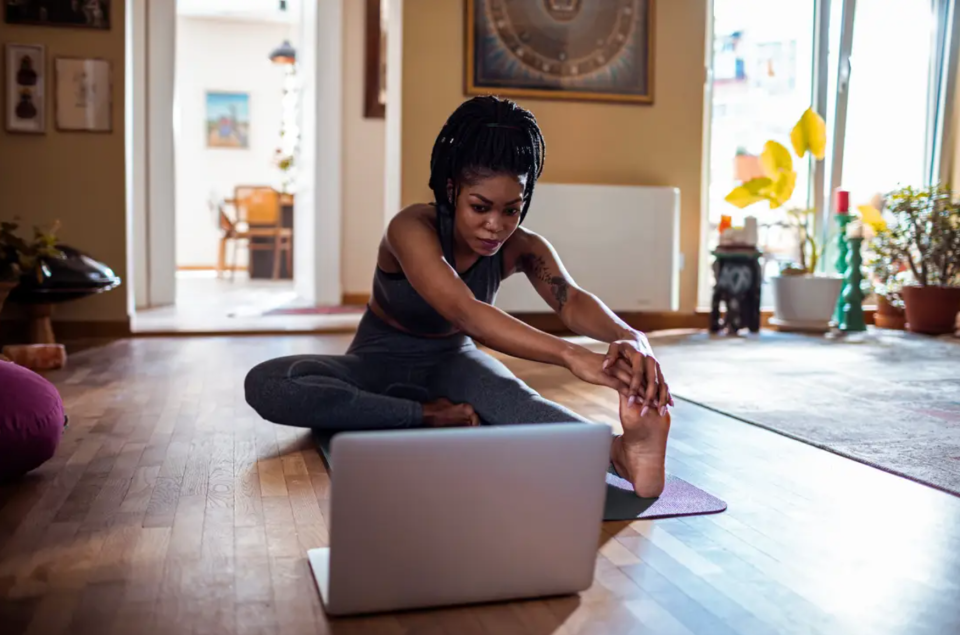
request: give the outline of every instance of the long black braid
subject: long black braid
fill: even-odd
[[[543,169],[545,143],[534,115],[512,101],[492,96],[478,96],[464,102],[451,114],[436,139],[431,156],[431,171],[429,185],[433,192],[437,209],[437,229],[444,256],[449,264],[454,268],[454,212],[461,184],[479,176],[501,173],[527,176],[520,218],[522,224],[530,204],[535,184]],[[448,182],[453,184],[452,197],[448,190]]]

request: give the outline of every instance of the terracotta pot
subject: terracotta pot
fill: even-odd
[[[887,299],[879,296],[878,301],[877,310],[874,314],[874,324],[879,328],[898,330],[904,330],[906,325],[906,318],[904,310],[889,303]]]
[[[906,326],[909,331],[914,332],[934,335],[951,334],[956,330],[956,323],[957,315],[960,310],[960,287],[922,286],[905,286],[902,291],[906,312]]]

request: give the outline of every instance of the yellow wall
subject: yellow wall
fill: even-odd
[[[19,216],[29,232],[32,225],[61,221],[61,240],[109,266],[122,278],[124,285],[105,294],[66,304],[56,310],[57,319],[119,321],[127,320],[127,289],[125,217],[124,93],[124,2],[111,2],[112,28],[108,31],[89,31],[80,29],[21,26],[0,23],[0,43],[39,44],[46,46],[47,131],[45,135],[12,134],[0,129],[0,220]],[[55,128],[53,100],[54,85],[53,66],[56,56],[95,57],[112,61],[113,85],[113,131],[108,134],[58,132]]]
[[[384,228],[384,215],[385,123],[383,119],[368,119],[363,116],[364,102],[365,2],[346,0],[344,4],[344,34],[343,159],[342,186],[343,198],[341,276],[344,293],[354,296],[369,294],[379,244]]]
[[[675,186],[681,190],[681,249],[687,260],[681,276],[680,310],[693,311],[696,305],[697,274],[701,213],[701,172],[706,14],[706,0],[658,0],[655,13],[655,104],[651,106],[520,99],[516,101],[533,111],[541,125],[547,146],[543,181],[612,184]],[[431,200],[428,182],[430,149],[444,120],[464,99],[464,0],[404,0],[402,115],[402,204]]]

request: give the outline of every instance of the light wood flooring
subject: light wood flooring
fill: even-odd
[[[148,309],[140,309],[131,318],[131,329],[134,333],[168,335],[191,334],[219,334],[272,333],[299,334],[315,332],[330,333],[344,333],[356,330],[362,313],[295,315],[263,315],[273,309],[309,306],[307,302],[298,296],[292,280],[250,279],[245,271],[237,271],[231,278],[229,273],[219,280],[213,271],[179,271],[176,278],[176,300],[174,305]]]
[[[669,451],[668,470],[729,502],[729,510],[717,515],[627,523],[607,523],[601,528],[594,586],[576,597],[335,620],[325,618],[305,556],[306,549],[326,544],[329,479],[306,431],[263,423],[243,401],[242,378],[260,360],[294,353],[343,351],[347,339],[334,337],[149,338],[120,341],[72,354],[68,368],[50,376],[63,395],[72,422],[54,459],[19,483],[0,486],[0,634],[22,634],[294,633],[605,634],[947,634],[960,632],[960,499],[679,401]],[[565,371],[513,361],[511,366],[541,392],[593,418],[615,421],[614,395],[573,381]]]

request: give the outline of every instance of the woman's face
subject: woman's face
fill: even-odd
[[[483,256],[495,255],[519,225],[526,182],[526,177],[508,174],[496,174],[472,179],[468,182],[462,183],[456,204],[455,219],[455,234],[459,245]]]

